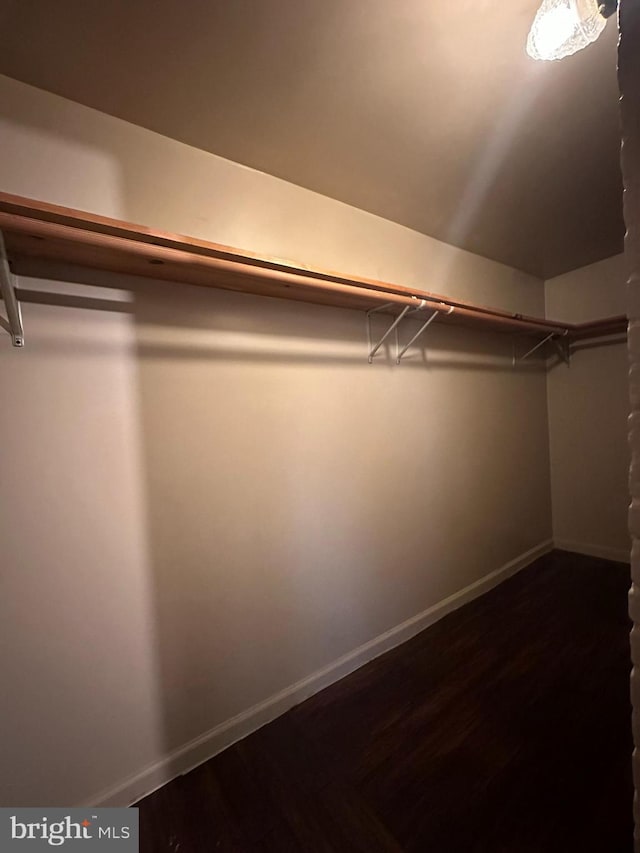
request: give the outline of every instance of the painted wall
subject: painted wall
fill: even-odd
[[[475,332],[433,329],[427,350],[414,350],[399,369],[387,351],[371,366],[367,364],[363,313],[74,270],[22,268],[21,287],[74,294],[78,308],[25,304],[26,349],[19,352],[0,340],[2,475],[0,479],[2,566],[3,759],[0,765],[1,804],[121,802],[139,795],[193,757],[258,719],[244,712],[538,547],[552,536],[545,375],[535,364],[513,371],[510,338]],[[544,311],[543,283],[496,263],[462,252],[368,214],[10,80],[0,77],[1,189],[350,273],[386,279],[533,314]],[[374,643],[281,701],[287,704],[383,648]],[[88,309],[87,295],[114,301],[119,311]],[[223,721],[243,713],[228,730]]]
[[[630,547],[627,525],[627,511],[629,502],[627,424],[629,401],[627,378],[628,363],[625,342],[623,338],[618,345],[596,346],[592,344],[578,351],[568,367],[559,362],[548,373],[548,395],[554,540],[559,547],[627,561]],[[580,322],[626,313],[625,282],[628,274],[623,254],[546,281],[546,315],[555,319]]]
[[[640,38],[640,6],[630,0],[621,0],[619,11],[620,37],[618,59],[621,97],[622,165],[624,188],[624,211],[626,228],[625,251],[629,272],[627,295],[627,312],[629,319],[629,338],[628,342],[630,407],[629,430],[630,461],[629,482],[632,500],[629,511],[629,532],[632,540],[631,563],[631,587],[629,597],[629,612],[633,625],[630,637],[632,668],[630,682],[633,711],[631,720],[634,739],[633,774],[636,795],[634,799],[634,852],[640,853],[640,705],[640,432],[640,96],[640,53],[637,48]]]

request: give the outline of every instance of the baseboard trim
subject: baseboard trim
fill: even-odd
[[[569,551],[585,555],[617,562],[630,563],[631,544],[628,549],[619,549],[562,539],[556,539],[554,542],[554,548],[561,550]]]
[[[311,696],[384,653],[406,641],[446,615],[493,588],[551,550],[554,542],[548,540],[525,552],[499,568],[413,617],[374,638],[321,669],[232,718],[220,724],[127,779],[107,790],[103,791],[81,805],[101,807],[130,805],[178,776],[187,772],[263,726]]]

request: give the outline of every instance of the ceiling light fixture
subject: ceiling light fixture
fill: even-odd
[[[606,26],[606,19],[617,10],[617,0],[544,0],[537,12],[529,33],[526,49],[529,56],[537,60],[557,60],[573,54],[586,47],[597,39]]]

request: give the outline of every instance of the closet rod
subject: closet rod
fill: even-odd
[[[389,293],[426,298],[463,308],[480,311],[484,314],[536,322],[536,318],[412,288],[362,277],[348,277],[332,271],[313,269],[275,258],[265,258],[253,253],[223,245],[165,232],[127,222],[35,200],[0,192],[0,211],[32,219],[42,220],[80,228],[84,231],[95,231],[155,245],[186,250],[192,253],[236,261],[251,267],[265,267],[308,276],[324,281],[331,281]],[[565,324],[547,320],[546,325],[564,328]]]
[[[627,330],[628,321],[626,316],[622,316],[580,324],[573,325],[570,330],[570,336],[571,340],[582,340],[595,337],[608,337],[616,335],[626,334]]]
[[[351,278],[293,266],[283,261],[265,259],[215,244],[195,240],[36,201],[0,193],[0,230],[5,233],[10,257],[25,256],[62,261],[129,274],[293,299],[369,309],[384,304],[435,312],[438,320],[484,327],[506,332],[580,339],[623,333],[626,327],[626,317],[614,317],[579,325],[516,314],[422,291],[365,279]]]
[[[209,282],[224,288],[232,283],[227,277],[256,280],[289,287],[361,297],[374,302],[388,303],[433,311],[463,320],[483,322],[493,327],[509,331],[531,333],[557,331],[564,334],[565,327],[552,322],[514,318],[481,309],[471,309],[432,299],[368,288],[355,284],[345,284],[281,270],[254,266],[137,241],[130,239],[0,212],[0,230],[8,234],[20,233],[42,240],[42,245],[34,246],[32,254],[50,256],[44,243],[48,240],[72,244],[94,250],[107,250],[112,256],[112,261],[104,254],[92,256],[90,252],[82,258],[82,262],[92,267],[111,268],[117,271],[127,271],[123,258],[129,257],[147,264],[143,272],[148,276],[173,279],[180,278],[179,269],[221,274],[222,278]],[[162,265],[169,265],[169,270],[162,270]],[[133,274],[140,274],[140,269],[136,267]],[[60,254],[54,245],[54,256]]]

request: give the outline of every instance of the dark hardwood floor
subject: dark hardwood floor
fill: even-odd
[[[632,850],[632,802],[627,595],[629,579],[628,566],[556,551],[407,642],[320,693],[236,745],[140,802],[141,850],[192,853],[200,851],[346,852],[415,851],[422,853],[625,853]]]

